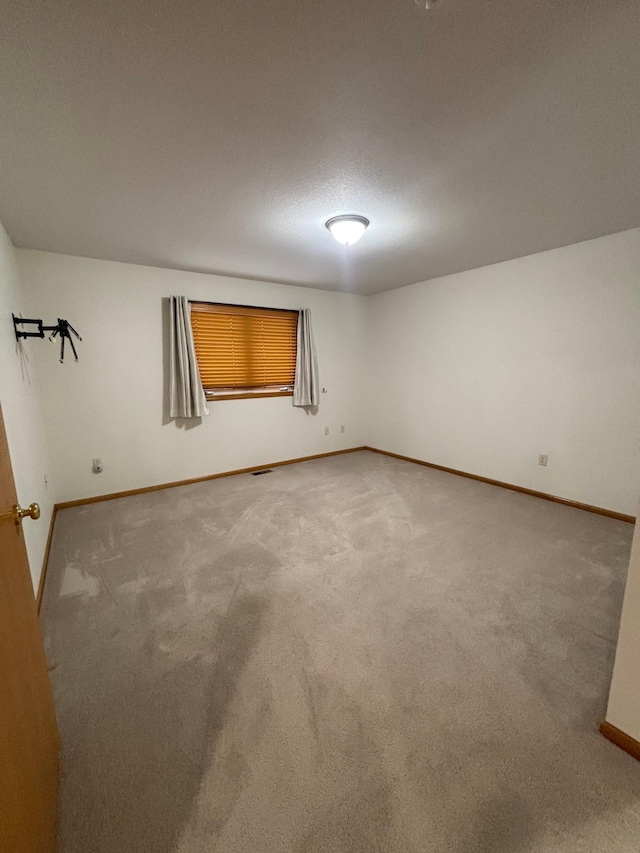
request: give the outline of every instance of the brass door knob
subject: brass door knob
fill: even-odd
[[[34,520],[40,519],[40,508],[38,503],[33,502],[28,508],[24,509],[18,504],[13,506],[13,513],[16,523],[17,524],[21,524],[23,518],[28,516]]]

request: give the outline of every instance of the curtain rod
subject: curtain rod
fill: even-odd
[[[291,308],[287,309],[253,305],[245,305],[234,303],[229,303],[215,302],[198,299],[188,299],[190,305],[196,303],[208,305],[218,305],[226,307],[243,307],[248,309],[252,309],[272,311],[279,311],[289,313],[293,311],[299,311],[303,309]]]

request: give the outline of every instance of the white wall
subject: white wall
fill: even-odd
[[[24,507],[35,501],[41,505],[41,518],[36,522],[26,518],[23,527],[34,591],[38,588],[54,500],[54,496],[46,447],[42,413],[29,345],[17,345],[11,314],[30,316],[26,310],[19,278],[14,249],[3,227],[0,226],[0,398],[18,499]],[[40,340],[34,344],[44,346]]]
[[[628,573],[613,675],[606,718],[611,723],[624,732],[640,742],[640,524],[636,524]]]
[[[633,515],[637,507],[640,459],[640,229],[635,230],[387,292],[368,299],[370,346],[369,424],[368,444],[397,453]],[[538,453],[549,454],[548,468],[537,466]]]
[[[362,416],[364,337],[363,297],[267,283],[20,250],[17,255],[30,310],[48,320],[63,316],[82,334],[78,364],[69,357],[60,365],[56,343],[31,342],[30,350],[39,370],[59,502],[135,488],[361,445],[364,441]],[[209,416],[188,430],[164,419],[163,390],[163,298],[173,293],[196,299],[285,308],[311,307],[319,362],[321,385],[327,387],[316,416],[294,408],[290,397],[211,402]],[[92,474],[92,457],[102,457],[104,472]],[[324,426],[330,426],[330,436],[324,436]]]
[[[80,362],[57,363],[57,345],[39,341],[26,344],[40,371],[49,445],[55,451],[54,472],[60,502],[364,444],[630,514],[636,511],[640,463],[640,229],[636,230],[368,297],[20,250],[16,252],[30,310],[47,318],[66,317],[81,331]],[[193,298],[281,307],[312,307],[323,386],[328,388],[317,417],[292,408],[290,398],[218,401],[200,425],[187,430],[163,419],[162,297],[182,292]],[[106,468],[99,476],[90,471],[92,457],[100,455]],[[548,468],[537,466],[537,453],[549,454]]]

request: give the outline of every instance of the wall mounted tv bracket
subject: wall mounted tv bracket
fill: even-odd
[[[45,332],[52,332],[48,339],[53,340],[56,336],[60,336],[60,363],[64,362],[65,338],[69,341],[75,360],[78,361],[78,357],[71,334],[73,334],[80,342],[82,338],[67,320],[59,318],[56,325],[43,326],[43,321],[39,319],[33,319],[19,318],[12,314],[16,339],[36,337],[41,338],[45,338]],[[26,331],[20,327],[26,324],[37,327],[35,331]]]

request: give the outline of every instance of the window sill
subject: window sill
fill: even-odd
[[[293,391],[276,391],[256,392],[249,392],[222,394],[214,394],[206,393],[205,395],[208,402],[212,402],[222,400],[228,400],[247,399],[267,397],[278,397],[293,396]]]

